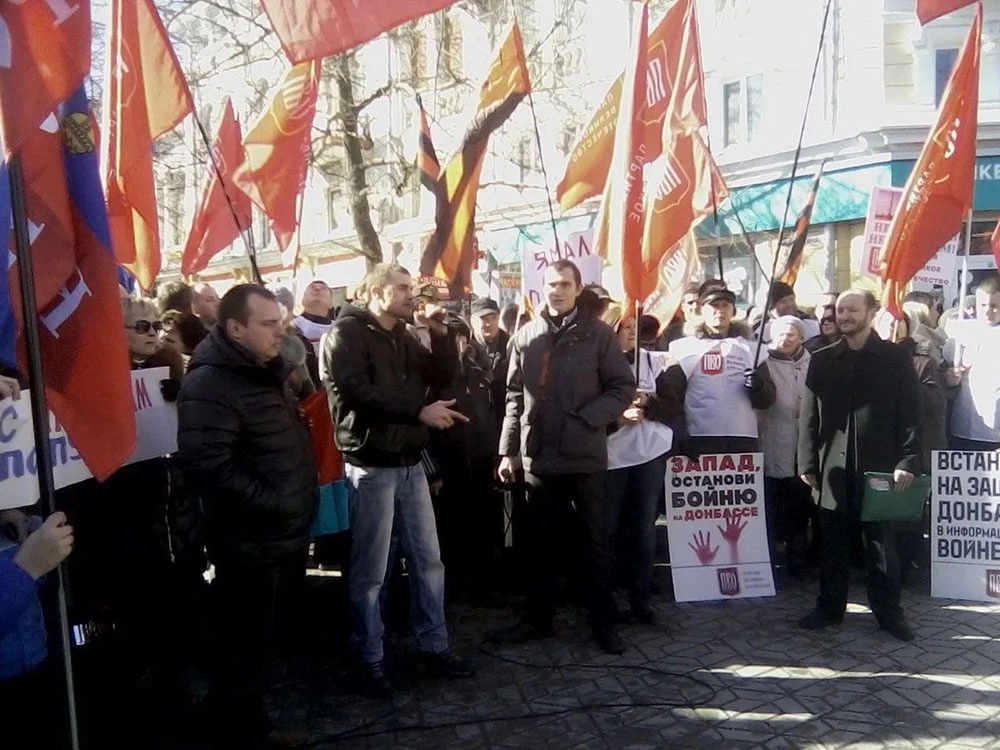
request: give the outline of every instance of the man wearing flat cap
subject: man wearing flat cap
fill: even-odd
[[[672,406],[675,442],[679,442],[680,451],[688,455],[753,452],[759,449],[756,409],[767,409],[775,400],[775,387],[765,363],[768,351],[762,350],[758,361],[754,360],[756,348],[749,329],[743,321],[733,321],[736,309],[736,295],[723,286],[715,285],[703,289],[700,299],[702,319],[691,335],[671,343],[669,350],[673,363],[657,380],[657,394]]]
[[[472,301],[470,320],[475,341],[482,345],[489,357],[492,380],[491,391],[498,425],[502,424],[505,411],[509,337],[499,326],[500,311],[497,302],[488,298],[480,298]]]

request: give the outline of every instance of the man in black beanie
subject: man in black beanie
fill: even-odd
[[[815,319],[798,309],[795,292],[792,286],[780,281],[775,281],[770,285],[768,297],[770,314],[767,319],[760,320],[753,327],[754,334],[762,337],[765,344],[771,341],[770,329],[771,321],[783,316],[793,316],[801,320],[804,328],[805,340],[808,340],[820,334],[819,325]]]

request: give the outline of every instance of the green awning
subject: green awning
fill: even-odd
[[[540,250],[550,250],[554,244],[553,228],[550,221],[521,225],[485,232],[480,241],[480,249],[493,257],[498,264],[520,263],[526,246],[536,247]],[[565,243],[570,234],[584,231],[594,225],[597,215],[590,214],[573,217],[556,219],[556,228],[561,242]]]
[[[866,218],[872,187],[894,184],[890,164],[885,163],[825,172],[819,187],[812,218],[813,225]],[[739,236],[742,232],[734,214],[734,205],[748,233],[777,230],[780,226],[790,180],[786,178],[768,183],[731,189],[730,198],[719,207],[719,230],[717,236],[713,219],[710,215],[699,225],[697,233],[700,238]],[[786,225],[791,226],[806,200],[815,174],[815,168],[796,177]]]

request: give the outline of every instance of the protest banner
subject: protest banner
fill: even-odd
[[[747,454],[709,454],[693,460],[680,455],[670,459],[666,475],[667,531],[675,598],[677,602],[772,596],[776,593],[770,561],[766,526],[762,453]]]
[[[558,254],[554,248],[546,250],[541,249],[536,245],[525,245],[522,257],[522,272],[525,291],[533,308],[539,311],[545,299],[544,290],[544,274],[549,265],[560,259],[572,260],[580,270],[583,285],[601,282],[603,259],[592,252],[593,229],[589,229],[583,232],[574,232],[562,241]]]
[[[39,498],[34,438],[29,393],[23,390],[19,400],[7,399],[0,403],[0,509],[23,507],[35,503]],[[168,367],[132,371],[132,389],[137,431],[137,448],[126,464],[134,463],[175,452],[177,443],[177,413],[175,405],[164,400],[160,390],[160,381],[169,377]],[[83,481],[92,476],[63,428],[50,412],[50,444],[56,490]]]
[[[941,598],[996,602],[1000,597],[1000,453],[989,451],[934,451],[932,459],[931,553],[931,596]]]
[[[903,193],[903,188],[880,186],[874,186],[872,190],[864,230],[861,269],[862,275],[881,276],[882,251],[889,227]],[[961,241],[959,232],[942,247],[913,278],[914,283],[931,286],[938,285],[947,288],[956,283],[958,253]]]

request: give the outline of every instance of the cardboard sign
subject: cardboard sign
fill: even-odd
[[[931,523],[931,597],[992,602],[1000,602],[1000,453],[981,451],[935,451],[932,458]]]
[[[23,390],[19,400],[7,399],[0,403],[0,509],[28,506],[38,501],[39,495],[30,393]],[[132,389],[136,420],[137,448],[126,464],[130,464],[175,452],[177,448],[177,410],[174,404],[165,402],[160,391],[160,381],[169,377],[168,367],[132,371]],[[92,476],[63,428],[50,411],[49,417],[50,431],[49,443],[52,456],[55,485],[57,489],[86,480]]]
[[[525,291],[534,310],[540,310],[545,301],[544,284],[544,274],[547,267],[560,258],[570,260],[576,264],[580,271],[583,284],[600,283],[603,264],[603,259],[592,252],[593,230],[571,233],[563,243],[558,254],[553,250],[540,250],[537,245],[526,245],[522,256],[522,275]]]
[[[667,529],[675,597],[677,602],[772,596],[776,593],[770,561],[766,525],[762,453],[704,455],[695,460],[680,456],[670,458],[666,475]]]

